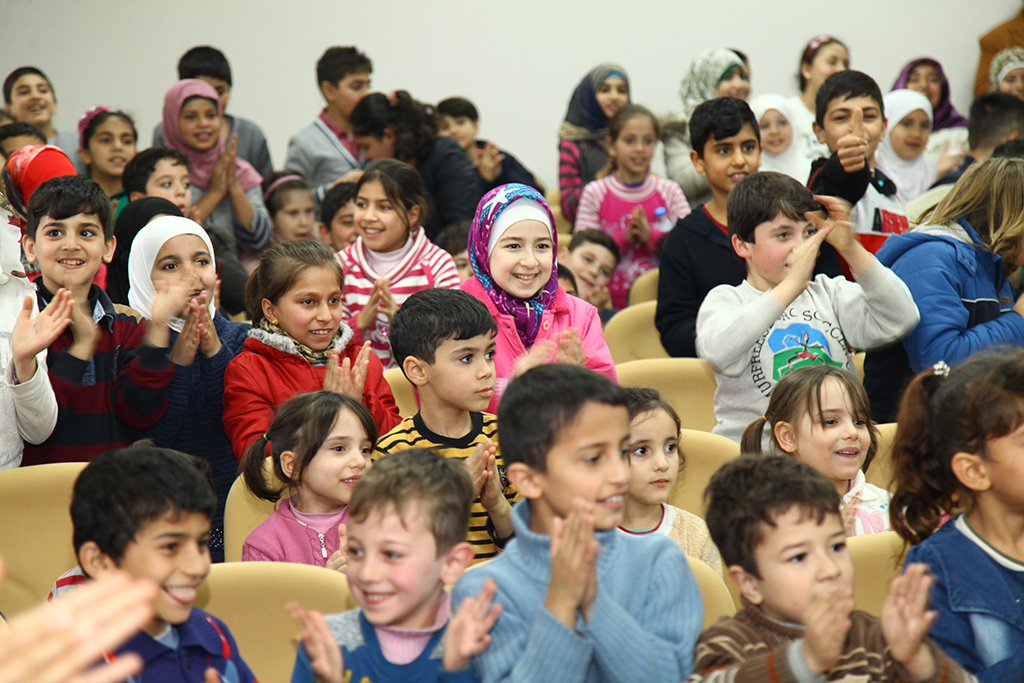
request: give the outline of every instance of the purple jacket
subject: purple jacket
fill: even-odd
[[[266,520],[249,534],[243,546],[242,561],[269,561],[290,562],[325,567],[330,556],[339,549],[339,538],[337,532],[330,532],[319,534],[297,520],[292,510],[290,498],[285,498],[278,509]],[[342,517],[342,522],[347,523],[347,508]]]

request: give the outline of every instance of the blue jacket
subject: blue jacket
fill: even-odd
[[[978,233],[962,218],[956,226],[923,226],[911,232],[889,237],[875,256],[906,283],[920,312],[920,323],[899,345],[868,354],[865,364],[865,386],[870,397],[873,417],[876,422],[892,422],[902,389],[909,378],[941,360],[953,367],[979,350],[1006,344],[1024,345],[1024,318],[1012,311],[1014,300],[1012,288],[1003,271],[1001,257],[984,247]],[[970,243],[958,235],[958,227],[965,231]]]
[[[932,536],[910,550],[906,563],[921,562],[928,564],[936,582],[931,594],[931,608],[940,613],[929,634],[945,653],[979,678],[982,683],[1024,681],[1024,619],[1022,615],[1020,584],[1014,585],[1006,579],[1009,569],[1000,568],[990,556],[956,526],[962,523],[962,515],[949,521]]]
[[[135,652],[143,659],[144,665],[141,676],[128,678],[130,683],[203,683],[206,669],[212,667],[218,671],[224,683],[256,683],[256,678],[239,654],[237,646],[228,628],[223,622],[202,610],[193,608],[187,621],[172,627],[177,631],[179,640],[177,649],[170,649],[146,633],[141,631],[121,647],[116,654],[121,655],[127,652]]]

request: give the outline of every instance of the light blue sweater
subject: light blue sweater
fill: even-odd
[[[617,683],[678,683],[691,675],[694,647],[702,629],[703,605],[699,588],[681,551],[665,535],[630,536],[617,530],[599,532],[598,589],[589,623],[579,614],[575,631],[570,631],[543,606],[550,578],[550,537],[530,531],[530,502],[522,500],[513,507],[514,538],[499,557],[466,573],[456,585],[453,596],[455,611],[465,598],[478,594],[489,577],[497,583],[496,601],[505,607],[493,630],[490,646],[473,660],[473,668],[483,683],[502,681],[578,683],[612,682]]]

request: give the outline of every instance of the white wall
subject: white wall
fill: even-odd
[[[853,67],[873,75],[886,92],[906,60],[926,54],[942,62],[951,81],[955,106],[967,113],[978,56],[977,38],[1021,9],[1019,0],[986,0],[973,6],[960,0],[858,0],[854,2],[735,0],[731,2],[682,0],[591,1],[391,0],[162,0],[1,0],[0,7],[0,76],[23,64],[35,64],[50,75],[60,99],[56,127],[72,131],[84,110],[101,103],[134,113],[141,132],[140,148],[148,146],[153,125],[158,121],[166,88],[176,79],[176,59],[191,46],[210,43],[228,54],[235,83],[229,111],[260,123],[268,137],[275,166],[283,164],[288,137],[311,121],[323,104],[315,83],[315,62],[327,46],[355,44],[374,60],[374,90],[408,89],[418,100],[433,102],[457,94],[473,99],[482,115],[482,133],[507,148],[551,186],[557,180],[556,133],[574,86],[591,67],[606,60],[622,63],[631,75],[634,100],[662,114],[678,108],[678,82],[695,54],[715,46],[737,47],[751,56],[754,92],[795,93],[795,74],[801,48],[814,34],[831,33],[850,45]]]

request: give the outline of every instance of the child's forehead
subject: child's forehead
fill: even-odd
[[[166,510],[162,513],[142,523],[136,533],[134,541],[156,540],[165,536],[182,536],[198,538],[210,533],[211,519],[203,513],[194,511],[185,511],[175,508]]]
[[[758,136],[753,127],[749,122],[744,122],[740,129],[736,134],[717,140],[712,132],[705,143],[705,150],[712,149],[716,146],[721,145],[736,145],[758,140]]]
[[[177,159],[170,157],[164,157],[159,159],[158,159],[154,167],[153,175],[172,173],[177,171],[187,175],[188,172],[187,167]]]
[[[381,500],[364,514],[357,517],[350,515],[348,524],[349,536],[359,540],[381,542],[395,541],[404,542],[414,542],[428,539],[431,544],[435,543],[426,506],[420,500],[407,500],[400,506],[393,500]]]
[[[453,336],[442,341],[437,348],[437,353],[451,352],[465,348],[487,348],[494,343],[495,332],[489,331],[468,338],[458,339]]]
[[[606,259],[611,262],[615,262],[615,256],[608,247],[593,241],[583,240],[576,248],[571,250],[569,254],[581,253],[586,252],[598,258]]]
[[[49,215],[45,215],[40,219],[39,228],[55,224],[59,224],[72,229],[87,227],[97,227],[102,229],[102,225],[99,218],[96,214],[83,212],[64,218],[55,218]]]
[[[787,228],[801,230],[810,226],[810,222],[805,220],[796,220],[789,217],[782,213],[778,213],[772,220],[758,224],[755,229],[755,234],[769,234],[774,231]]]
[[[881,105],[872,95],[852,95],[848,93],[837,96],[830,100],[827,109],[827,113],[842,109],[849,110],[853,110],[859,108],[863,110],[871,108],[881,111]]]
[[[629,434],[629,420],[628,409],[624,406],[613,405],[587,400],[579,409],[573,419],[562,425],[558,431],[554,447],[548,457],[555,452],[570,454],[582,448],[603,445],[605,439],[619,443],[620,439],[627,439]]]

